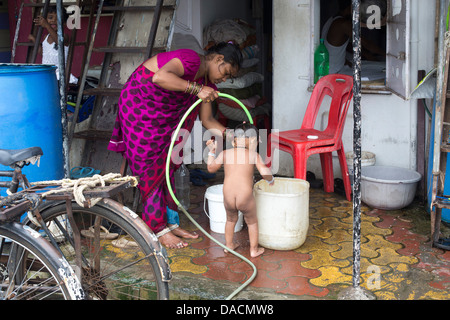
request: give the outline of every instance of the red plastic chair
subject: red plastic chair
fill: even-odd
[[[353,79],[348,75],[332,74],[321,78],[315,86],[311,97],[300,129],[270,133],[268,141],[269,160],[275,148],[282,150],[291,154],[294,161],[294,177],[301,179],[306,180],[307,158],[313,154],[320,154],[320,158],[324,183],[324,188],[326,192],[334,192],[334,183],[332,159],[332,152],[337,151],[344,183],[345,191],[347,200],[351,201],[351,187],[342,139],[343,130],[349,105],[352,98]],[[319,110],[323,100],[326,95],[331,96],[331,102],[329,112],[327,128],[323,131],[316,130],[314,127]]]

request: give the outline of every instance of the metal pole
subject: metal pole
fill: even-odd
[[[41,38],[43,30],[42,26],[39,26],[38,29],[36,37],[36,39],[32,53],[31,60],[28,62],[32,63],[35,63],[39,47],[39,46],[41,42]],[[50,1],[48,0],[46,0],[44,4],[42,15],[42,17],[46,19],[47,17],[48,9]]]
[[[354,154],[353,165],[354,173],[353,196],[353,288],[358,287],[360,282],[360,257],[361,235],[361,190],[360,186],[361,178],[361,111],[360,107],[361,95],[361,48],[360,25],[360,0],[352,0],[352,29],[353,57],[353,79],[354,83],[353,92],[353,116],[354,120],[353,137],[353,150]]]
[[[97,9],[97,13],[93,31],[92,32],[91,39],[89,43],[89,46],[82,75],[79,81],[80,85],[79,86],[74,115],[73,116],[73,120],[69,132],[69,141],[68,145],[69,151],[72,142],[76,124],[77,122],[80,107],[84,88],[90,61],[93,49],[95,39],[100,19],[101,15],[101,12],[103,8],[104,0],[100,0]]]
[[[445,175],[445,172],[441,172],[441,145],[445,107],[445,101],[447,93],[444,92],[445,80],[445,68],[447,48],[447,42],[445,41],[446,25],[446,20],[448,12],[448,0],[440,0],[439,13],[438,55],[438,60],[435,101],[434,124],[434,135],[432,181],[431,209],[430,207],[431,215],[431,243],[432,247],[439,239],[441,214],[441,209],[434,207],[436,196],[442,192],[442,185],[446,179],[440,180],[440,175],[441,173]]]
[[[24,2],[22,2],[19,12],[18,17],[13,44],[11,58],[10,62],[13,63],[14,63],[17,44],[21,22],[22,15],[24,4]]]
[[[353,196],[353,271],[352,286],[345,289],[338,295],[338,299],[343,300],[374,300],[375,296],[369,291],[359,286],[360,282],[360,263],[361,241],[361,189],[360,185],[361,179],[361,110],[360,106],[361,96],[361,41],[360,8],[360,0],[352,0],[352,34],[353,56],[353,116],[354,120],[353,137],[353,163],[354,173]]]
[[[440,161],[442,126],[442,117],[443,105],[442,107],[444,74],[445,54],[446,53],[444,41],[445,29],[445,21],[447,12],[446,7],[447,0],[440,0],[439,34],[438,37],[438,61],[436,85],[435,112],[434,132],[433,167],[433,199],[437,190],[437,183],[440,167]]]
[[[439,174],[440,154],[441,141],[442,129],[442,102],[443,94],[442,90],[444,79],[444,75],[445,53],[446,53],[445,46],[444,35],[445,37],[445,21],[447,12],[446,7],[447,0],[440,0],[439,34],[438,37],[438,66],[437,70],[436,91],[436,107],[435,122],[434,143],[433,166],[433,174],[435,175]]]
[[[60,101],[61,115],[63,143],[63,147],[64,169],[65,178],[69,178],[69,154],[68,133],[68,129],[66,107],[67,109],[66,100],[66,93],[65,70],[64,37],[63,27],[64,27],[62,19],[62,10],[65,10],[62,4],[62,0],[56,0],[57,10],[57,19],[58,51],[58,61],[59,81]]]

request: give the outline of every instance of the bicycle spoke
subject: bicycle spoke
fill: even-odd
[[[91,208],[83,208],[74,204],[73,213],[73,219],[81,235],[81,266],[75,267],[77,263],[72,237],[73,230],[67,230],[68,224],[61,222],[57,224],[57,219],[65,214],[65,204],[53,207],[46,212],[40,212],[47,225],[53,220],[55,228],[64,239],[58,240],[58,246],[74,269],[81,268],[81,281],[86,294],[92,299],[155,299],[168,296],[168,285],[162,281],[159,267],[154,255],[154,251],[134,228],[132,224],[123,222],[118,213],[95,206]],[[108,237],[115,233],[112,239]],[[162,295],[158,292],[162,288]]]
[[[33,299],[39,300],[44,299],[63,297],[57,282],[47,268],[36,256],[26,249],[21,247],[15,243],[11,243],[6,262],[2,275],[0,284],[3,291],[0,291],[0,298],[10,300]]]

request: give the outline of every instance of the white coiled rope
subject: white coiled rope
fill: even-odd
[[[94,176],[75,179],[68,179],[44,181],[33,182],[30,184],[37,186],[41,185],[54,186],[62,186],[59,188],[47,191],[40,195],[44,198],[51,194],[66,192],[72,192],[75,200],[77,204],[83,207],[86,205],[85,201],[85,197],[83,193],[87,188],[103,187],[108,183],[126,181],[131,181],[133,187],[136,187],[138,183],[137,178],[132,176],[128,176],[122,177],[120,173],[110,173],[103,175],[95,174]],[[91,207],[98,203],[103,198],[92,198],[86,206]]]

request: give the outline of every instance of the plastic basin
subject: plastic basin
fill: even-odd
[[[395,210],[403,208],[409,205],[413,200],[415,196],[417,186],[417,182],[421,180],[421,174],[413,170],[398,167],[388,166],[369,166],[361,168],[361,200],[370,207],[387,210]]]

